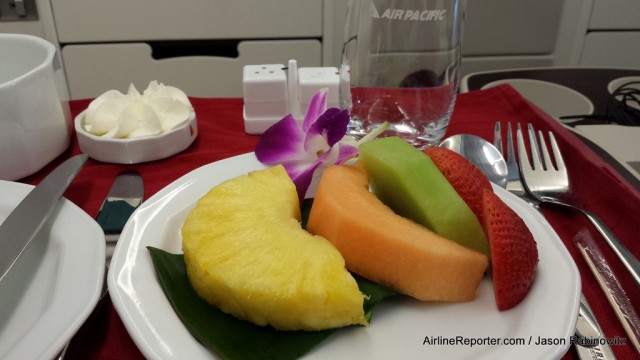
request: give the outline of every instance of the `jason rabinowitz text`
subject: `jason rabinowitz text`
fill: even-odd
[[[536,336],[531,336],[527,338],[518,337],[510,338],[504,338],[486,337],[478,338],[459,336],[425,336],[423,340],[423,345],[427,346],[431,345],[442,346],[465,346],[469,347],[480,346],[493,346],[502,345],[509,346],[522,345],[529,346],[527,345],[541,346],[573,344],[584,345],[588,345],[592,346],[606,343],[610,345],[625,345],[627,339],[618,337],[609,339],[605,338],[599,338],[589,339],[574,337],[568,339],[564,338],[555,338]]]

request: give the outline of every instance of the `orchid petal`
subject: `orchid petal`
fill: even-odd
[[[307,191],[310,185],[313,178],[314,173],[322,164],[321,162],[317,161],[308,166],[308,164],[304,164],[288,163],[283,165],[289,176],[294,183],[298,194],[298,197],[300,201],[304,200]]]
[[[316,160],[317,158],[331,149],[324,137],[321,135],[310,136],[308,133],[305,142],[304,147],[306,152],[309,156],[313,156],[313,160]]]
[[[325,112],[326,108],[326,101],[328,92],[328,88],[323,88],[316,92],[312,98],[305,116],[302,126],[302,131],[307,132],[320,116]]]
[[[300,159],[301,157],[306,158],[306,153],[304,149],[305,134],[300,127],[292,115],[288,115],[269,128],[263,133],[258,142],[255,149],[255,154],[259,161],[268,164],[273,164],[283,162],[294,161]]]
[[[259,161],[268,165],[282,164],[295,185],[300,201],[303,201],[316,172],[331,165],[341,164],[358,154],[358,143],[349,137],[345,136],[350,118],[348,110],[342,110],[335,108],[326,109],[328,89],[324,88],[319,91],[313,96],[301,127],[290,114],[269,128],[263,133],[256,146],[255,153]]]
[[[358,154],[359,150],[358,147],[351,144],[343,143],[341,142],[337,144],[338,146],[338,152],[339,150],[337,161],[336,159],[335,164],[341,164],[343,163],[350,158],[351,158]]]
[[[328,166],[336,164],[341,164],[358,153],[359,150],[357,146],[350,143],[341,141],[336,144],[328,151],[318,158],[317,161],[323,164],[323,166]]]
[[[340,110],[336,108],[330,108],[326,110],[308,130],[307,134],[307,138],[305,141],[305,148],[309,149],[307,143],[311,140],[310,138],[314,136],[321,135],[329,147],[331,147],[343,138],[347,130],[347,127],[350,120],[348,109]]]

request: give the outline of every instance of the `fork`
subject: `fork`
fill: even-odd
[[[525,187],[531,195],[537,199],[540,203],[556,205],[583,213],[600,233],[630,273],[640,287],[640,261],[617,239],[613,233],[597,215],[589,211],[570,204],[565,201],[569,188],[569,181],[566,167],[555,138],[552,132],[548,132],[549,140],[555,162],[555,167],[548,149],[542,132],[538,131],[539,145],[533,126],[528,123],[528,134],[533,166],[529,160],[520,124],[518,124],[517,136],[518,152],[520,163],[520,169]]]
[[[506,189],[511,193],[517,196],[528,203],[539,212],[540,210],[540,201],[528,192],[521,179],[519,166],[516,160],[515,155],[511,123],[507,123],[507,153],[505,159],[507,163],[507,184]],[[584,295],[581,294],[580,301],[579,314],[576,327],[576,336],[583,338],[598,338],[602,336],[601,329]],[[601,355],[607,355],[612,353],[610,348],[602,349],[590,349],[590,346],[581,346],[574,343],[579,359],[596,359]],[[494,130],[494,145],[504,156],[502,139],[501,122],[496,122]]]

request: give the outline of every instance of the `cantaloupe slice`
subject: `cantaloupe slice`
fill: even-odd
[[[323,236],[334,244],[345,258],[347,269],[371,280],[423,301],[468,301],[474,299],[477,287],[488,265],[488,257],[445,238],[410,220],[396,214],[368,190],[368,175],[362,167],[357,166],[332,166],[325,170],[320,182],[307,225],[307,229],[314,234]]]

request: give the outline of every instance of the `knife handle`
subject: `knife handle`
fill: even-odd
[[[577,355],[580,360],[615,360],[616,358],[610,346],[606,343],[602,344],[598,344],[594,346],[590,344],[582,345],[576,343],[574,347]],[[590,325],[595,327],[600,336],[604,336],[603,332],[596,320],[588,303],[583,294],[581,297],[581,303],[579,317],[583,317],[590,322]]]
[[[102,207],[99,212],[96,220],[103,230],[105,234],[120,234],[126,223],[136,208],[124,200],[105,200]]]

